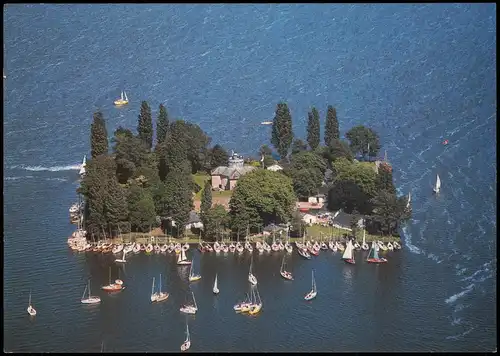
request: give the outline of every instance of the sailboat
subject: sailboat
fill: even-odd
[[[366,242],[366,237],[365,239],[366,231],[367,230],[363,229],[363,242],[361,246],[362,249],[366,251],[367,250],[369,249],[369,246]]]
[[[193,272],[193,267],[194,263],[192,263],[190,268],[189,281],[192,282],[196,281],[201,279],[201,275],[195,274]]]
[[[411,208],[410,204],[411,200],[411,192],[409,192],[408,197],[408,199],[406,207],[407,210],[410,210]]]
[[[83,161],[81,167],[79,171],[79,175],[82,176],[84,176],[86,172],[86,155],[84,155]]]
[[[124,249],[122,259],[115,259],[115,262],[120,263],[125,263],[127,262],[125,258],[126,252]]]
[[[438,193],[439,193],[441,185],[441,181],[440,180],[439,175],[437,175],[436,184],[435,182],[435,187],[433,188],[433,192],[437,194]]]
[[[187,322],[186,323],[186,339],[182,345],[181,345],[180,349],[181,351],[185,351],[189,349],[191,345],[189,330]]]
[[[196,314],[197,310],[198,310],[196,302],[193,291],[192,293],[193,301],[194,305],[185,305],[181,306],[180,311],[187,314]]]
[[[245,312],[249,311],[252,304],[250,297],[246,294],[244,301],[239,303],[235,305],[234,306],[233,308],[235,312]]]
[[[120,99],[118,99],[114,101],[114,105],[119,106],[125,105],[129,103],[128,98],[126,92],[123,91],[122,90]]]
[[[306,300],[311,300],[315,298],[317,294],[316,284],[314,276],[314,270],[312,270],[312,290],[303,298]]]
[[[29,304],[27,309],[27,313],[28,312],[30,316],[35,316],[37,313],[33,306],[32,307],[31,300],[31,291],[30,289],[29,300]]]
[[[90,281],[89,279],[88,284],[88,292],[89,290],[88,297],[84,299],[85,293],[87,290],[87,285],[86,287],[83,294],[81,299],[81,303],[86,304],[97,304],[101,302],[101,301],[100,297],[96,296],[91,296]]]
[[[219,289],[217,283],[217,274],[216,274],[213,288],[213,292],[214,294],[218,294],[219,293]]]
[[[367,262],[372,263],[386,263],[387,261],[388,260],[382,257],[379,257],[378,252],[378,245],[373,240],[372,245],[370,251],[367,258]]]
[[[191,263],[191,261],[187,260],[186,254],[184,250],[182,248],[178,256],[177,265],[190,265]]]
[[[351,264],[355,264],[353,249],[354,251],[354,248],[351,240],[349,240],[347,244],[346,248],[342,256],[342,259],[347,263]]]
[[[257,280],[255,276],[253,275],[252,271],[253,259],[253,255],[251,258],[251,262],[250,266],[248,279],[251,284],[253,285],[257,285]]]
[[[256,295],[255,301],[251,307],[250,306],[249,314],[252,315],[256,314],[260,312],[262,308],[262,301],[259,293],[257,287],[255,287]]]
[[[109,284],[105,286],[102,286],[101,289],[108,292],[112,292],[119,291],[125,289],[125,286],[123,286],[123,282],[121,279],[117,279],[113,282],[115,283],[111,283],[111,266],[109,269]]]
[[[159,291],[154,293],[154,285],[155,279],[153,276],[153,282],[151,298],[151,302],[160,302],[168,299],[169,295],[169,293],[163,293],[161,287],[161,275],[160,273],[159,290]]]
[[[292,274],[290,272],[286,271],[284,267],[285,265],[285,256],[284,254],[280,270],[280,273],[282,277],[288,280],[293,280]]]

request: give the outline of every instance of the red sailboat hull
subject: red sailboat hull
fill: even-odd
[[[366,262],[371,263],[387,263],[387,260],[384,258],[374,259],[376,258],[370,258],[366,260],[368,261]]]
[[[355,260],[351,259],[344,259],[344,263],[345,262],[349,264],[353,264],[353,265],[355,264]]]

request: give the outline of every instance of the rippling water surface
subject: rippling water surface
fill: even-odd
[[[83,154],[89,152],[89,129],[93,111],[103,110],[110,134],[120,125],[135,128],[141,100],[148,100],[155,113],[160,102],[166,105],[171,116],[198,123],[215,141],[244,154],[254,154],[270,137],[269,128],[258,124],[272,118],[277,101],[286,99],[291,109],[296,134],[304,137],[307,110],[314,104],[324,120],[327,104],[336,105],[342,133],[357,124],[366,124],[379,132],[383,146],[395,168],[394,178],[400,194],[412,193],[413,218],[403,229],[405,249],[389,254],[390,264],[346,266],[329,251],[308,262],[294,254],[290,263],[296,278],[290,283],[279,278],[280,255],[254,257],[264,309],[255,318],[233,314],[232,305],[246,293],[249,256],[194,256],[204,278],[192,287],[201,310],[189,318],[193,351],[370,351],[424,351],[457,350],[491,351],[496,348],[496,9],[494,4],[364,5],[259,5],[10,5],[4,9],[5,74],[4,95],[4,333],[6,351],[99,351],[103,340],[105,351],[176,351],[184,338],[185,317],[177,311],[187,294],[186,271],[176,267],[172,256],[133,256],[120,273],[128,288],[117,296],[104,296],[101,306],[84,306],[79,303],[87,278],[91,278],[94,294],[107,279],[109,265],[119,274],[112,257],[71,253],[64,242],[74,229],[68,222],[68,208],[75,199],[77,168]],[[164,275],[170,300],[157,306],[148,302],[152,276]],[[318,298],[308,304],[301,299],[310,287],[311,268],[317,271]],[[125,88],[132,104],[118,110],[111,103]],[[32,321],[25,312],[30,288],[38,314]],[[436,198],[431,191],[437,173],[442,179],[442,191]],[[217,271],[222,292],[215,298],[210,290]]]

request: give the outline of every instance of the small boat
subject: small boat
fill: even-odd
[[[303,298],[308,301],[313,299],[317,296],[317,292],[315,280],[314,275],[314,270],[312,270],[312,290]]]
[[[259,293],[257,287],[255,287],[256,295],[255,301],[250,308],[250,310],[248,311],[250,315],[254,315],[260,312],[262,308],[262,301]]]
[[[334,251],[334,246],[336,245],[332,242],[334,241],[329,241],[328,244],[329,249],[333,251]]]
[[[377,243],[380,248],[381,249],[383,250],[381,251],[387,251],[388,249],[382,241],[378,241]]]
[[[271,121],[265,121],[261,122],[261,125],[271,125],[274,123]]]
[[[80,207],[78,203],[74,203],[69,209],[69,212],[72,213],[77,213],[80,209]]]
[[[190,247],[189,243],[186,242],[182,247],[182,249],[186,252],[188,251]]]
[[[399,250],[401,249],[401,246],[398,242],[394,241],[393,243],[394,249]]]
[[[133,248],[136,246],[133,244],[128,244],[124,246],[123,251],[126,254],[133,251]]]
[[[176,243],[178,244],[175,244],[175,246],[174,250],[176,254],[180,254],[182,249],[182,247],[180,243]]]
[[[390,242],[388,242],[387,245],[387,247],[389,251],[393,251],[394,249],[394,247],[392,243]]]
[[[311,259],[311,257],[307,250],[304,248],[298,248],[298,250],[297,250],[299,255],[307,259]]]
[[[237,304],[233,306],[233,310],[236,312],[245,312],[249,311],[251,306],[252,306],[252,303],[247,293],[244,300],[244,301]]]
[[[253,248],[251,244],[252,243],[246,242],[245,245],[245,249],[251,253],[253,252]]]
[[[439,193],[441,185],[441,181],[440,180],[439,175],[437,175],[435,186],[433,189],[433,192],[437,194]]]
[[[251,262],[249,271],[248,280],[252,285],[257,285],[257,283],[258,283],[256,278],[253,274],[252,272],[253,260],[253,255],[251,258]]]
[[[197,281],[201,279],[201,275],[192,273],[194,272],[193,271],[194,260],[192,264],[191,262],[189,277],[189,281],[192,282]],[[184,251],[183,252],[184,254]]]
[[[117,279],[113,282],[115,283],[111,283],[111,266],[109,269],[109,284],[105,286],[102,286],[101,289],[108,292],[114,292],[123,290],[125,287],[123,286],[123,282],[121,279]]]
[[[153,248],[154,252],[156,253],[160,253],[161,249],[161,248],[158,243],[156,243]]]
[[[234,243],[232,241],[229,246],[229,251],[232,253],[234,253],[236,249],[236,247]]]
[[[446,138],[442,143],[443,145],[447,145],[449,142]]]
[[[199,242],[197,249],[202,253],[205,252],[205,247],[204,247],[202,242]]]
[[[125,250],[123,253],[122,259],[115,259],[115,262],[118,263],[125,263],[127,262],[125,258],[126,254]]]
[[[369,263],[386,263],[387,261],[387,259],[378,256],[378,245],[373,240],[372,245],[370,251],[366,260]]]
[[[223,243],[222,247],[221,248],[221,249],[226,255],[229,251],[229,247]]]
[[[132,252],[135,254],[136,254],[140,253],[141,249],[140,244],[138,243],[136,243],[133,248]]]
[[[347,263],[351,264],[355,264],[352,241],[350,239],[347,244],[346,248],[342,256],[342,260],[343,260]]]
[[[214,247],[213,248],[217,255],[218,254],[219,254],[221,250],[221,246],[217,243],[219,242],[215,242],[214,245]]]
[[[288,280],[293,280],[293,277],[291,273],[285,270],[285,256],[284,254],[280,270],[280,273],[282,277]]]
[[[264,250],[267,252],[271,252],[271,246],[266,242],[263,243],[264,247]]]
[[[337,245],[338,250],[343,251],[345,250],[345,248],[343,244],[339,242],[336,242],[336,247]]]
[[[311,255],[318,256],[320,251],[319,247],[315,247],[313,244],[313,246],[309,248],[309,252]]]
[[[320,249],[323,250],[328,250],[328,245],[326,243],[322,242],[320,245]]]
[[[147,254],[151,254],[153,252],[154,248],[152,244],[151,243],[147,245],[145,249],[145,253]]]
[[[217,274],[216,274],[213,288],[213,292],[214,294],[218,294],[219,293],[219,289],[217,283]]]
[[[80,166],[79,174],[82,179],[85,176],[86,172],[86,155],[84,155],[84,156],[81,167]]]
[[[353,244],[353,248],[356,250],[360,250],[361,247],[357,241]]]
[[[361,247],[365,251],[369,249],[369,245],[367,244],[365,238],[366,232],[367,231],[363,229],[363,241]]]
[[[155,279],[153,276],[153,282],[151,296],[151,302],[160,302],[168,299],[169,295],[168,293],[163,293],[161,289],[161,273],[160,275],[159,290],[158,292],[154,292],[154,285]]]
[[[181,351],[185,351],[189,349],[191,345],[189,330],[188,325],[186,320],[186,339],[182,345],[181,345],[180,349]]]
[[[162,246],[161,244],[160,252],[165,254],[166,253],[168,249],[168,245],[167,244],[163,244]]]
[[[85,293],[87,290],[87,286],[86,286],[83,294],[81,299],[81,303],[84,304],[97,304],[101,302],[101,301],[100,297],[96,296],[91,296],[90,281],[89,279],[88,284],[88,292],[89,290],[88,297],[84,299]]]
[[[279,250],[282,251],[286,248],[285,247],[284,244],[280,241],[278,244]]]
[[[213,252],[213,248],[210,244],[206,244],[205,247],[208,252]]]
[[[244,248],[239,241],[238,243],[237,241],[236,247],[236,251],[240,254],[244,252]]]
[[[29,306],[28,304],[27,312],[28,312],[30,316],[35,316],[37,313],[34,307],[32,306],[31,301],[31,291],[30,289],[29,300]]]
[[[180,311],[187,314],[196,314],[197,310],[198,310],[196,302],[194,295],[194,294],[192,291],[193,303],[192,305],[185,305],[181,306]]]
[[[171,253],[175,251],[175,245],[172,243],[171,242],[168,246],[167,251],[169,253]]]
[[[141,251],[145,251],[146,250],[146,246],[144,244],[140,244],[140,249]]]
[[[184,250],[181,250],[181,252],[178,256],[177,265],[190,265],[191,263],[191,261],[187,260],[187,258],[186,254]]]
[[[125,105],[129,103],[128,98],[126,92],[123,91],[122,90],[120,99],[115,100],[114,103],[115,106],[121,106]]]
[[[123,244],[119,244],[115,246],[112,250],[113,255],[114,254],[117,254],[123,251],[124,247],[124,245]]]
[[[408,196],[407,205],[406,203],[406,208],[407,210],[411,210],[411,204],[410,206],[411,200],[411,192],[409,192]]]

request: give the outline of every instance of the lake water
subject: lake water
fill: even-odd
[[[307,262],[294,253],[289,263],[296,279],[290,283],[279,276],[281,254],[255,256],[254,263],[264,308],[256,317],[235,314],[231,308],[248,290],[247,276],[250,256],[193,255],[203,278],[192,287],[200,309],[195,317],[188,317],[193,351],[487,351],[496,350],[496,6],[492,4],[362,5],[260,5],[10,5],[4,8],[4,186],[4,334],[6,351],[100,351],[102,341],[106,351],[177,351],[184,339],[186,317],[177,310],[187,297],[187,270],[176,267],[173,255],[133,256],[120,273],[128,288],[114,297],[101,294],[97,287],[107,282],[109,265],[119,274],[112,257],[72,253],[65,242],[75,227],[68,223],[68,207],[76,200],[77,170],[83,155],[89,152],[89,132],[93,111],[102,109],[110,135],[119,125],[135,129],[141,100],[148,100],[155,114],[160,103],[165,103],[171,116],[197,123],[218,143],[245,155],[256,153],[261,144],[270,142],[270,128],[259,123],[272,118],[278,100],[286,100],[291,110],[296,135],[305,136],[307,112],[313,104],[320,111],[323,128],[327,104],[336,106],[342,134],[354,125],[363,124],[376,129],[393,166],[395,183],[400,194],[412,193],[413,218],[403,229],[404,250],[388,254],[389,264],[378,266],[363,264],[361,251],[356,266],[345,265],[338,254],[324,252]],[[170,300],[156,306],[148,302],[152,278],[163,273]],[[79,304],[88,277],[92,279],[92,291],[103,299],[99,307]],[[315,269],[319,296],[310,303],[302,299],[309,290],[311,269]],[[125,89],[132,104],[118,110],[111,103]],[[30,288],[38,315],[31,321],[26,311]],[[220,295],[214,298],[211,289],[215,273],[219,273]],[[438,197],[431,194],[438,173],[443,187]]]

